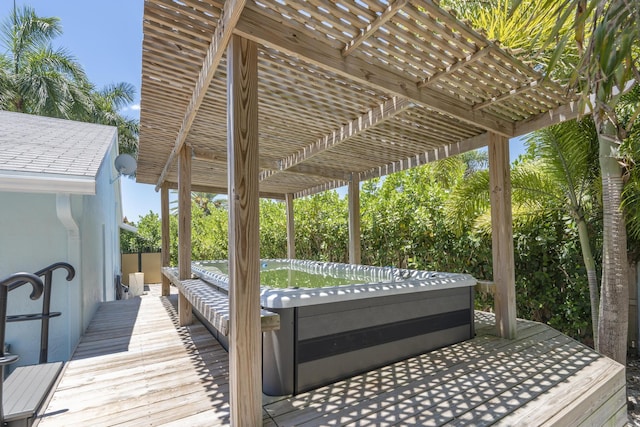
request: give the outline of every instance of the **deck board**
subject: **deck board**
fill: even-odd
[[[624,425],[626,414],[624,367],[602,356],[545,325],[518,320],[518,340],[506,340],[495,336],[492,315],[476,313],[476,338],[409,359],[292,397],[264,397],[264,425],[272,427],[337,425],[368,426],[417,425],[421,426],[546,425],[585,425],[607,423],[615,426]],[[176,311],[169,298],[159,297],[159,287],[141,298],[102,304],[82,339],[40,421],[40,426],[109,426],[114,425],[229,426],[228,379],[228,355],[199,322],[187,327],[178,327]]]
[[[168,300],[151,293],[140,298],[103,304],[92,321],[76,350],[40,422],[40,426],[59,426],[160,425],[174,423],[178,425],[229,425],[228,388],[228,355],[212,338],[208,331],[199,323],[186,327],[178,327],[175,310]]]

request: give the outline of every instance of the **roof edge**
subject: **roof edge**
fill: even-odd
[[[16,174],[0,173],[0,191],[38,193],[62,193],[84,195],[96,195],[96,180],[92,177],[72,177],[50,174]]]

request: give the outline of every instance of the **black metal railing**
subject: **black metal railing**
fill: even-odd
[[[38,275],[27,273],[15,273],[0,281],[0,426],[4,424],[4,413],[2,404],[3,400],[2,391],[2,385],[4,381],[4,366],[13,363],[18,360],[18,356],[4,353],[4,347],[7,312],[7,307],[8,291],[28,283],[32,285],[33,289],[30,295],[31,300],[36,300],[44,293],[44,284]]]
[[[41,320],[41,337],[39,363],[47,363],[48,359],[49,318],[60,316],[62,312],[51,312],[50,309],[52,289],[53,272],[58,269],[65,269],[67,273],[66,281],[71,281],[75,276],[75,270],[69,263],[62,262],[52,264],[33,274],[39,277],[44,277],[44,285],[42,309],[41,313],[28,314],[5,316],[1,318],[6,318],[6,322],[12,322]],[[8,285],[8,290],[10,291],[22,285],[27,282],[18,280],[13,283]],[[0,343],[4,343],[3,339]]]

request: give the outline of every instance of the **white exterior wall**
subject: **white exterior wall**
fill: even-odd
[[[79,218],[78,224],[81,232],[82,260],[83,267],[81,276],[82,284],[82,330],[86,329],[100,302],[105,301],[111,301],[115,299],[115,276],[120,273],[121,267],[119,237],[119,225],[122,219],[120,203],[120,181],[110,183],[117,175],[113,166],[114,160],[117,155],[117,146],[115,140],[99,170],[96,180],[96,196],[83,196],[82,216],[76,216],[74,211],[74,217]]]
[[[5,277],[16,272],[35,272],[53,263],[63,261],[75,265],[67,256],[67,233],[56,212],[56,194],[44,194],[0,192],[0,219],[0,277]],[[68,332],[69,318],[69,297],[78,283],[65,281],[66,273],[57,270],[54,275],[51,310],[62,312],[62,316],[50,319],[49,348],[50,360],[67,360],[72,346]],[[20,355],[20,360],[10,367],[38,362],[40,343],[40,322],[36,321],[8,323],[6,327],[6,341],[11,347],[11,353]],[[8,298],[8,315],[16,314],[39,313],[42,308],[42,300],[30,301],[31,285],[25,285],[9,293]]]
[[[65,281],[66,271],[58,270],[54,273],[51,311],[61,311],[63,316],[50,319],[49,336],[49,361],[68,360],[101,301],[115,299],[114,278],[120,271],[119,236],[119,225],[121,221],[120,182],[109,183],[116,175],[113,160],[117,154],[117,140],[115,139],[96,177],[96,195],[82,195],[0,192],[0,279],[19,271],[34,272],[56,262],[69,262],[76,270],[76,277],[70,282]],[[37,321],[8,323],[6,330],[6,342],[11,346],[10,353],[20,355],[20,360],[11,367],[38,363],[39,354],[41,322]],[[40,313],[42,306],[42,299],[31,301],[29,297],[31,285],[26,285],[9,293],[8,304],[8,314]]]

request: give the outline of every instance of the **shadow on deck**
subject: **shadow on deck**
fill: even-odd
[[[301,426],[351,425],[366,426],[417,425],[423,426],[456,425],[624,425],[627,418],[624,367],[601,356],[577,342],[542,324],[526,321],[518,321],[518,340],[502,340],[493,334],[493,316],[485,313],[476,313],[477,338],[387,366],[340,382],[289,398],[264,397],[265,426]],[[188,327],[177,327],[177,312],[169,299],[158,297],[158,289],[152,287],[151,292],[140,298],[103,304],[75,352],[40,422],[40,426],[161,425],[202,426],[229,425],[227,354],[198,321]]]
[[[178,327],[177,313],[171,302],[178,297],[161,298],[154,288],[150,293],[139,298],[102,304],[65,369],[61,380],[40,422],[40,426],[172,425],[186,426],[205,425],[229,425],[228,388],[228,356],[200,323],[187,327]],[[124,324],[131,321],[128,330]]]

